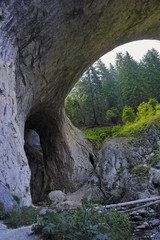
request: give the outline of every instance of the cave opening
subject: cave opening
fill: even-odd
[[[33,114],[28,117],[25,123],[24,136],[25,143],[24,147],[28,161],[31,173],[30,186],[32,201],[35,204],[39,202],[45,201],[46,197],[51,190],[50,187],[48,173],[47,162],[51,157],[51,152],[49,149],[49,136],[51,136],[54,131],[54,127],[53,122],[49,117],[48,115],[43,112],[40,112]],[[56,137],[56,133],[54,136]],[[50,126],[53,125],[52,127]]]
[[[66,144],[65,139],[62,133],[62,126],[61,121],[58,117],[54,117],[49,113],[44,111],[40,111],[29,116],[25,123],[25,128],[24,133],[25,143],[24,147],[28,161],[31,173],[30,187],[32,202],[37,204],[37,203],[46,201],[49,192],[56,190],[70,190],[71,186],[69,180],[70,176],[69,172],[71,168],[70,163],[66,162],[66,157],[70,158],[70,153]]]
[[[43,200],[42,192],[43,192],[45,169],[44,165],[43,152],[42,147],[40,141],[40,137],[37,132],[32,129],[26,128],[25,127],[24,135],[25,143],[24,147],[28,161],[31,173],[30,186],[31,195],[33,203],[35,203],[39,202]]]

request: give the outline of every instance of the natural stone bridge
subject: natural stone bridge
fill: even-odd
[[[0,3],[0,180],[7,185],[13,194],[21,198],[21,204],[31,204],[30,185],[30,170],[28,162],[31,161],[29,151],[26,150],[27,158],[24,149],[24,135],[25,129],[33,129],[39,134],[43,153],[43,167],[41,174],[42,182],[37,191],[41,192],[43,196],[53,189],[59,189],[67,191],[74,191],[84,183],[92,172],[95,159],[91,147],[77,129],[74,128],[70,122],[65,116],[63,109],[64,100],[67,95],[78,79],[89,66],[102,55],[119,45],[133,40],[144,39],[160,39],[160,0],[83,0],[79,1],[71,0],[2,0]]]

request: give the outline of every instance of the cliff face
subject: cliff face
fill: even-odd
[[[104,193],[109,201],[112,202],[121,200],[133,200],[142,198],[146,198],[159,195],[160,191],[160,146],[159,148],[160,140],[160,126],[154,126],[154,124],[151,128],[144,132],[137,138],[133,137],[124,137],[114,138],[107,141],[102,149],[99,154],[99,158],[96,170],[101,181],[101,188]]]
[[[5,0],[0,2],[0,180],[9,187],[10,191],[21,199],[21,204],[29,205],[31,203],[30,188],[30,183],[31,173],[26,155],[24,149],[24,129],[34,129],[40,137],[41,145],[43,153],[44,169],[44,179],[43,188],[46,193],[51,190],[57,189],[63,189],[66,191],[74,191],[84,182],[93,170],[91,162],[93,163],[94,156],[91,148],[79,131],[75,129],[67,119],[63,111],[63,104],[65,98],[75,83],[87,67],[103,54],[120,44],[133,40],[148,38],[159,38],[160,28],[159,23],[160,5],[158,0],[146,1],[141,0],[132,2],[115,0],[111,1],[107,0],[97,1],[84,0],[79,2],[71,0],[66,1],[50,0],[39,0],[35,1],[17,0]]]

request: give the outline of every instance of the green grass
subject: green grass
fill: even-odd
[[[107,136],[105,132],[103,132],[105,131],[99,128],[89,128],[91,129],[84,130],[82,131],[86,138],[87,138],[94,141],[103,141],[106,137]]]
[[[148,129],[154,124],[154,125],[158,125],[160,121],[160,111],[157,106],[157,110],[152,114],[142,117],[134,122],[135,123],[128,123],[123,126],[113,133],[112,137],[123,136],[137,136],[141,133]]]
[[[91,128],[84,130],[82,130],[82,132],[85,136],[87,138],[93,141],[98,141],[103,142],[107,137],[111,137],[114,130],[115,128],[115,131],[118,127],[119,129],[119,124],[118,126],[110,127],[106,126],[108,127],[103,127]]]
[[[138,136],[143,132],[148,129],[153,125],[158,125],[160,122],[160,104],[158,104],[155,111],[139,119],[137,118],[134,123],[126,123],[125,125],[121,126],[122,125],[118,125],[111,127],[106,127],[92,128],[85,130],[82,131],[83,133],[86,137],[87,138],[93,141],[99,141],[102,143],[108,137],[126,137],[133,136],[137,137]]]
[[[91,128],[84,130],[82,130],[82,132],[85,136],[88,139],[92,142],[95,149],[95,151],[99,151],[99,148],[100,150],[102,146],[104,142],[104,141],[107,137],[111,137],[112,135],[112,127],[101,127],[97,128]]]
[[[18,210],[14,210],[5,212],[6,211],[0,211],[0,219],[4,221],[4,224],[6,224],[8,228],[18,228],[18,227],[30,225],[36,222],[37,218],[37,214],[36,210],[32,207],[22,207],[22,208]]]

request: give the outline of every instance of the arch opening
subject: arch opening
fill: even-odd
[[[119,124],[123,125],[122,114],[125,105],[130,106],[134,109],[135,113],[139,105],[142,101],[148,102],[150,98],[156,98],[160,102],[159,92],[158,90],[160,85],[159,78],[160,73],[159,68],[160,54],[159,50],[160,46],[160,41],[155,39],[143,39],[145,40],[134,41],[126,43],[115,48],[100,58],[87,69],[79,79],[65,100],[65,109],[68,117],[75,126],[81,129],[86,129],[103,126],[114,126]]]
[[[24,148],[28,159],[28,163],[30,168],[31,173],[30,186],[31,195],[33,203],[41,202],[40,201],[44,199],[43,198],[42,194],[43,190],[45,174],[45,169],[43,156],[43,152],[42,147],[40,142],[40,138],[37,132],[32,129],[25,128],[24,134],[25,142]]]
[[[25,150],[31,172],[31,178],[30,183],[32,202],[37,203],[46,200],[48,193],[54,190],[71,191],[70,177],[69,173],[72,169],[70,161],[67,162],[65,158],[70,157],[70,154],[63,135],[61,120],[55,119],[47,113],[41,112],[32,115],[26,120],[25,127]]]

